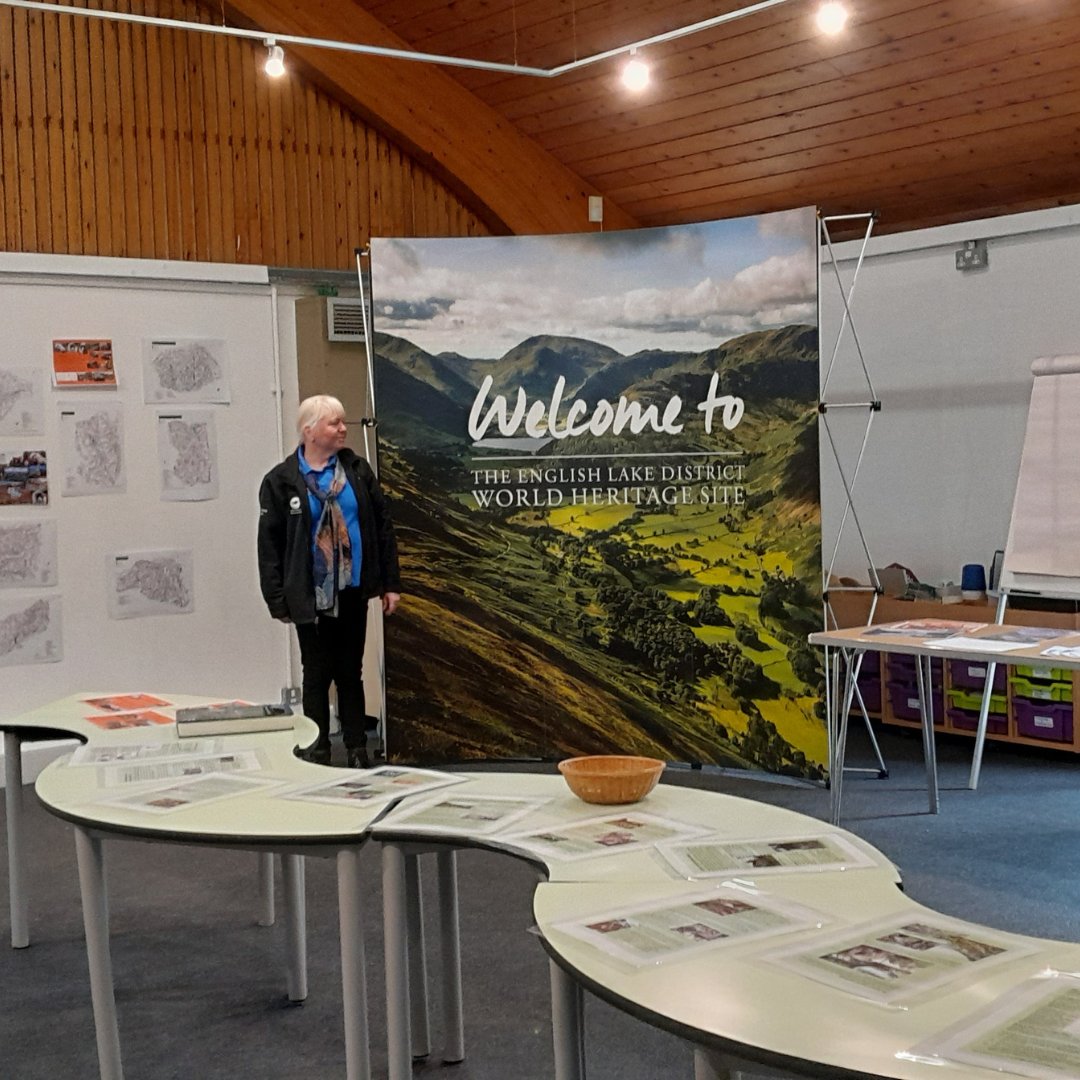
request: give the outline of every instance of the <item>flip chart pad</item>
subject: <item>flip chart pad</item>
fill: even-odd
[[[1056,595],[1080,595],[1080,355],[1041,358],[1032,364],[1033,382],[1026,431],[1004,562],[1002,584],[1004,588],[1050,592]]]

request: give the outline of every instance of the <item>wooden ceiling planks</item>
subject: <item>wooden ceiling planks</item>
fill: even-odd
[[[1075,57],[1080,53],[1080,13],[1074,0],[862,0],[845,35],[831,40],[816,34],[811,0],[793,3],[648,50],[655,83],[635,100],[616,83],[617,62],[609,61],[550,81],[455,69],[453,78],[644,225],[697,220],[817,202],[829,213],[881,207],[881,232],[1070,202],[1080,190],[1080,115]],[[712,16],[719,10],[715,2],[646,0],[455,0],[373,0],[365,7],[418,50],[546,66]]]
[[[0,12],[0,114],[14,121],[0,142],[0,230],[9,249],[93,251],[111,236],[115,253],[259,261],[272,252],[282,263],[348,262],[351,237],[369,216],[377,231],[478,228],[524,232],[584,228],[584,195],[597,191],[607,198],[607,227],[680,223],[815,203],[829,213],[879,210],[882,233],[1080,200],[1080,2],[1076,0],[851,0],[854,21],[840,38],[823,38],[812,25],[816,0],[793,0],[774,9],[649,49],[655,82],[637,98],[622,89],[614,59],[551,80],[288,48],[293,67],[361,116],[377,112],[383,136],[357,129],[309,86],[287,94],[259,80],[257,49],[162,29]],[[229,0],[229,19],[273,31],[398,44],[424,51],[546,67],[713,16],[741,0],[357,0]],[[217,0],[74,0],[189,19],[221,17]],[[411,202],[384,198],[384,188],[411,169],[405,148],[466,204],[433,195],[430,207],[417,195],[428,181],[417,170]]]

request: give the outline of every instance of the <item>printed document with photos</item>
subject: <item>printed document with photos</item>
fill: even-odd
[[[132,712],[152,707],[167,706],[171,704],[164,699],[147,693],[136,693],[111,695],[103,697],[86,698],[82,699],[85,703],[102,712],[117,713]]]
[[[283,794],[282,798],[339,805],[351,802],[387,802],[464,781],[464,777],[438,771],[396,766],[381,766],[370,770],[351,770],[345,775],[296,788]]]
[[[140,761],[103,765],[98,772],[99,785],[108,788],[219,773],[242,772],[256,772],[265,768],[266,760],[262,752],[254,749],[236,749],[203,757],[176,758],[160,761]]]
[[[1075,973],[1051,973],[1031,980],[949,1030],[927,1041],[906,1056],[938,1064],[943,1060],[1045,1080],[1073,1080],[1080,1075],[1080,977]]]
[[[504,829],[551,800],[547,798],[532,798],[496,795],[473,795],[464,794],[442,796],[397,810],[383,822],[384,827],[392,829],[400,823],[408,831],[442,832],[488,834]]]
[[[722,886],[675,899],[668,898],[628,907],[613,907],[593,915],[554,923],[552,928],[585,942],[619,960],[638,966],[689,958],[719,946],[737,944],[822,925],[825,917],[796,903],[751,890]]]
[[[790,949],[779,950],[761,958],[794,974],[812,979],[857,996],[886,1004],[911,998],[955,979],[981,975],[989,968],[1033,953],[1032,947],[1007,935],[979,926],[927,912],[897,915],[893,918],[854,926],[828,936],[802,940]]]
[[[654,847],[658,844],[707,834],[708,829],[632,810],[622,810],[603,816],[500,837],[501,842],[547,857],[563,860],[578,860],[637,849]]]
[[[874,860],[844,837],[837,834],[766,839],[728,840],[695,840],[659,845],[658,850],[679,876],[691,880],[737,874],[760,875],[770,873],[812,872],[874,866]]]
[[[85,743],[73,751],[67,762],[68,766],[114,765],[124,762],[145,762],[208,756],[222,753],[225,748],[225,740],[218,738],[209,739],[173,740],[155,744],[133,743],[106,745]]]
[[[281,784],[280,779],[262,778],[240,773],[211,773],[164,786],[159,785],[133,793],[99,801],[98,805],[115,807],[154,814],[167,814],[237,796],[268,790]]]

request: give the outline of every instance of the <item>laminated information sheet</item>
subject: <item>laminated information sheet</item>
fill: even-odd
[[[67,764],[73,766],[107,765],[125,762],[136,762],[159,761],[196,756],[206,756],[221,753],[226,745],[222,739],[194,739],[190,740],[175,740],[152,744],[84,744],[72,752]]]
[[[795,974],[821,982],[854,995],[887,1004],[912,997],[956,979],[981,975],[987,969],[1032,953],[1033,947],[990,929],[927,912],[926,917],[908,915],[855,926],[829,936],[800,941],[795,947],[766,955],[762,959]]]
[[[444,796],[396,811],[391,819],[384,823],[389,829],[401,823],[409,831],[491,834],[505,828],[551,800],[547,798],[525,798],[496,795],[473,795]]]
[[[336,805],[351,802],[391,801],[447,785],[463,782],[467,778],[437,771],[391,766],[381,766],[371,770],[352,770],[334,779],[293,789],[281,796],[288,799],[328,803]]]
[[[501,838],[505,843],[543,856],[564,860],[576,860],[617,853],[636,848],[651,848],[664,841],[673,841],[707,834],[708,830],[684,823],[630,810],[624,810],[603,816],[561,825],[551,825],[540,830],[511,834]]]
[[[1074,973],[1056,973],[1032,980],[1000,998],[997,1002],[939,1036],[926,1042],[906,1057],[938,1064],[945,1060],[1047,1080],[1073,1080],[1080,1075],[1080,978]]]
[[[755,876],[768,873],[808,872],[876,866],[871,857],[839,834],[824,835],[740,840],[696,840],[657,846],[660,852],[679,876],[691,879],[748,874]]]
[[[735,944],[822,925],[823,916],[795,903],[749,890],[720,887],[715,889],[630,907],[613,907],[593,915],[551,924],[552,928],[583,941],[620,960],[639,966],[692,957],[717,946]]]
[[[103,765],[98,772],[99,786],[109,788],[218,773],[260,771],[265,765],[265,759],[259,750],[251,749],[238,749],[229,752],[200,757],[152,761],[131,761],[118,764]]]
[[[159,786],[107,800],[101,800],[100,805],[114,806],[129,810],[155,814],[166,814],[236,796],[267,790],[280,784],[280,779],[260,778],[238,773],[211,773],[164,786]]]

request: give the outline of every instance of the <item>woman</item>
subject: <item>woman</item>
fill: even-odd
[[[301,651],[304,713],[319,725],[319,741],[304,756],[323,765],[331,762],[329,695],[331,683],[336,684],[338,710],[349,767],[367,767],[364,691],[362,669],[369,598],[380,596],[384,615],[392,615],[398,604],[401,589],[395,536],[387,504],[370,465],[344,445],[347,433],[342,402],[328,395],[316,395],[301,402],[297,419],[300,447],[265,476],[261,484],[258,550],[261,590],[272,617],[296,626]]]

